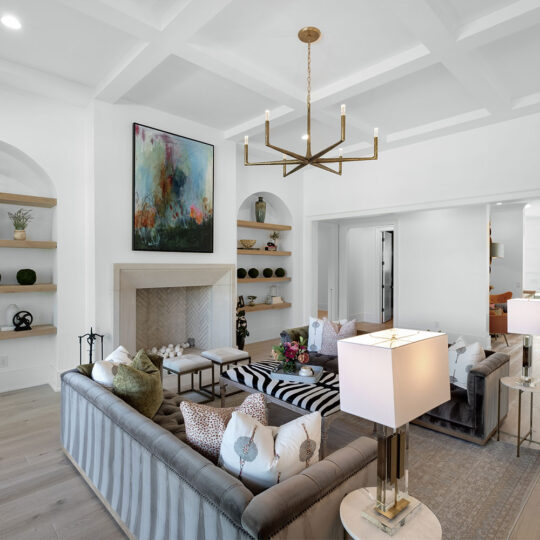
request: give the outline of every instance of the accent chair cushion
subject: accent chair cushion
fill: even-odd
[[[133,357],[124,346],[120,346],[116,349],[105,358],[104,361],[119,363],[129,365],[133,362]]]
[[[265,426],[253,418],[241,412],[234,412],[225,432],[221,446],[220,461],[225,470],[242,481],[252,491],[259,492],[288,478],[297,474],[319,460],[319,452],[321,440],[321,415],[317,412],[301,416],[279,427]]]
[[[263,425],[267,425],[267,416],[266,399],[263,393],[256,393],[248,396],[239,407],[220,408],[184,401],[179,405],[184,419],[186,435],[186,442],[194,449],[214,463],[218,462],[222,438],[233,412],[240,411],[256,419]]]
[[[342,324],[332,322],[325,318],[324,320],[323,329],[322,345],[320,351],[321,354],[326,355],[332,355],[337,356],[338,353],[337,348],[337,342],[342,339],[356,336],[356,320],[347,321]]]
[[[223,347],[208,350],[201,353],[201,357],[202,356],[216,363],[226,363],[243,360],[249,358],[249,353],[235,348],[229,347]]]
[[[471,369],[478,363],[486,358],[485,352],[479,343],[474,343],[468,346],[460,336],[456,341],[448,350],[449,371],[450,375],[450,382],[460,388],[467,389],[467,385],[468,375]]]
[[[113,380],[113,392],[142,414],[150,419],[154,416],[162,404],[163,398],[163,392],[160,371],[148,357],[142,348],[137,354],[131,365],[119,364],[117,367],[117,372]],[[94,366],[93,374],[97,368]]]

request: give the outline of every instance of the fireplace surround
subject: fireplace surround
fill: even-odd
[[[234,325],[236,285],[234,265],[206,264],[128,264],[116,263],[114,267],[114,346],[123,345],[131,351],[136,351],[138,346],[148,347],[166,338],[166,334],[158,330],[155,340],[152,336],[152,326],[157,329],[159,321],[156,317],[156,305],[149,309],[144,303],[155,294],[154,302],[168,292],[169,303],[173,303],[176,295],[178,299],[177,307],[184,305],[188,308],[183,317],[170,307],[163,310],[161,330],[171,326],[170,317],[178,318],[181,325],[186,325],[186,332],[194,333],[194,337],[199,336],[200,344],[205,348],[231,346],[234,342]],[[147,325],[143,319],[147,314],[151,318]],[[199,309],[194,310],[192,305],[200,302]],[[171,333],[169,342],[174,342],[175,335]],[[136,311],[139,302],[139,315]],[[143,306],[146,315],[141,313]],[[155,289],[162,289],[161,293]]]

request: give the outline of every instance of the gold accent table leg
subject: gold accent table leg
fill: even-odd
[[[520,457],[521,429],[520,431],[521,419],[521,397],[523,392],[522,390],[518,390],[518,416],[517,437],[517,457]]]
[[[498,385],[498,407],[497,428],[497,441],[501,440],[500,439],[500,412],[501,392],[501,382],[499,378]]]

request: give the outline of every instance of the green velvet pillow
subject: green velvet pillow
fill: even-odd
[[[151,361],[142,348],[137,354],[131,365],[118,364],[118,371],[113,380],[113,392],[146,417],[151,418],[155,415],[162,403],[163,399],[163,391],[159,369]]]
[[[92,370],[94,365],[93,363],[91,364],[83,364],[76,367],[77,371],[78,371],[82,374],[90,378],[92,378]]]

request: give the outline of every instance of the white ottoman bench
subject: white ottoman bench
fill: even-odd
[[[187,354],[177,357],[164,359],[163,363],[163,367],[167,372],[177,374],[178,378],[178,389],[177,394],[182,395],[190,392],[194,392],[208,399],[204,402],[214,401],[215,397],[215,391],[214,364],[210,360],[194,354]],[[206,389],[210,385],[202,385],[201,372],[207,369],[211,370],[211,392]],[[181,376],[187,374],[191,374],[191,386],[189,390],[181,391]],[[194,375],[198,373],[199,377],[199,387],[197,390],[194,385]]]
[[[224,367],[233,364],[237,366],[238,362],[247,360],[249,365],[251,362],[251,357],[249,353],[233,347],[222,347],[208,350],[202,352],[201,355],[213,363],[213,365],[219,366],[219,371],[220,377],[223,372]],[[212,380],[212,393],[215,394],[214,385],[213,386],[214,380]],[[232,395],[242,392],[240,391],[236,391],[226,395]],[[209,385],[204,385],[205,389]],[[226,367],[225,370],[230,369]]]

